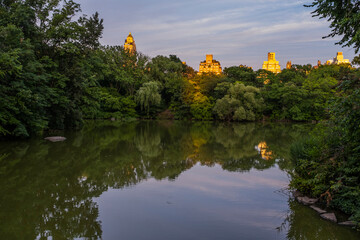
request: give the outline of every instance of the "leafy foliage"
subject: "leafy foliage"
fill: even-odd
[[[333,31],[327,36],[325,38],[329,37],[342,36],[342,38],[337,44],[350,47],[354,46],[355,51],[358,52],[360,48],[360,29],[359,25],[360,17],[360,2],[357,0],[315,0],[312,4],[304,6],[309,7],[313,7],[317,8],[312,12],[316,17],[322,18],[326,18],[330,23],[330,27]]]
[[[240,83],[234,83],[229,89],[227,95],[221,99],[217,100],[216,105],[215,103],[214,111],[219,118],[223,120],[251,121],[258,119],[262,110],[263,100],[260,95],[260,89],[250,86],[246,86]]]
[[[206,74],[197,75],[194,70],[174,55],[150,58],[139,52],[129,53],[120,46],[101,46],[99,42],[103,29],[103,22],[97,13],[89,17],[80,15],[80,5],[72,1],[50,0],[18,0],[14,1],[1,1],[0,32],[0,114],[0,137],[28,137],[49,129],[74,129],[82,127],[83,119],[111,118],[124,119],[138,117],[157,118],[159,113],[167,113],[162,115],[182,119],[207,120],[219,119],[230,121],[255,121],[261,119],[302,121],[322,120],[329,118],[328,106],[337,96],[335,86],[355,70],[346,66],[323,66],[316,69],[308,65],[295,65],[279,74],[263,70],[255,71],[251,68],[242,65],[225,68],[222,75]]]
[[[293,179],[291,184],[305,193],[321,198],[330,205],[347,213],[352,215],[353,220],[360,222],[360,162],[360,127],[358,121],[360,117],[360,70],[348,75],[339,88],[342,96],[334,101],[330,108],[331,117],[330,121],[313,133],[312,137],[299,142],[292,146],[292,155],[296,165],[296,174]]]
[[[142,87],[138,90],[136,94],[135,101],[140,105],[142,109],[146,110],[148,116],[149,116],[150,108],[151,106],[155,105],[155,106],[160,104],[161,100],[161,96],[159,92],[160,90],[159,83],[154,81],[150,82],[144,83]]]
[[[71,19],[80,11],[80,6],[72,1],[2,1],[0,7],[1,14],[0,19],[1,24],[0,31],[1,44],[0,57],[1,70],[0,89],[1,100],[0,108],[1,136],[8,135],[18,137],[25,137],[39,132],[48,127],[53,128],[76,128],[82,125],[81,97],[84,93],[85,88],[93,84],[91,69],[92,50],[96,49],[99,45],[99,39],[103,29],[102,22],[95,13],[90,19],[83,16],[75,21]]]

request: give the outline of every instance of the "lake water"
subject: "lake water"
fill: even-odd
[[[314,211],[295,202],[288,194],[289,173],[293,170],[289,155],[289,148],[292,142],[308,133],[313,125],[295,124],[225,123],[152,121],[128,123],[104,121],[87,122],[83,130],[76,132],[52,133],[67,136],[66,142],[51,143],[39,138],[24,141],[0,142],[0,239],[173,239],[289,239],[293,240],[304,239],[341,239],[345,240],[360,239],[360,234],[354,230],[322,220]]]

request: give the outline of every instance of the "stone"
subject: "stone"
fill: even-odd
[[[339,225],[346,226],[354,227],[357,226],[355,222],[351,221],[347,221],[343,222],[340,222]]]
[[[58,142],[65,141],[66,139],[65,137],[59,136],[54,136],[50,137],[46,137],[45,140],[47,140],[51,142]]]
[[[116,120],[113,116],[111,119],[111,121],[115,121]]]
[[[213,59],[213,55],[209,54],[206,55],[206,60],[201,62],[199,66],[199,70],[198,75],[200,75],[204,73],[213,73],[217,75],[220,75],[222,72],[222,70],[220,62]]]
[[[310,205],[314,204],[319,200],[317,199],[311,198],[304,196],[306,197],[297,197],[297,200],[301,203],[305,205]]]
[[[337,219],[334,213],[325,213],[320,215],[323,219],[334,222],[337,222]]]
[[[326,213],[326,211],[320,208],[315,206],[316,205],[311,205],[310,208],[311,208],[320,214],[322,214]]]

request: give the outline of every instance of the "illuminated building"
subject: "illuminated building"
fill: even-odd
[[[218,75],[222,73],[222,69],[219,61],[217,61],[213,59],[213,55],[208,54],[207,56],[206,54],[206,60],[201,62],[199,66],[199,70],[198,74],[209,73],[213,73]]]
[[[278,61],[276,61],[275,57],[275,53],[273,52],[269,52],[268,55],[268,61],[264,61],[262,69],[273,72],[274,73],[279,73],[281,72],[281,68]]]
[[[261,142],[255,147],[256,151],[257,149],[260,155],[261,155],[262,159],[266,160],[270,160],[272,157],[272,151],[269,151],[266,142]]]
[[[291,69],[292,67],[292,62],[290,61],[288,61],[286,65],[286,69]]]
[[[124,48],[124,49],[130,53],[132,53],[136,52],[136,45],[133,37],[131,33],[131,31],[125,41]]]

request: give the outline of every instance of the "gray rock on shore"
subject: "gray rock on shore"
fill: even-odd
[[[65,137],[59,136],[50,136],[52,137],[47,137],[43,139],[50,141],[51,142],[58,142],[65,141],[66,139]]]
[[[314,204],[319,200],[317,199],[311,198],[304,196],[306,197],[297,197],[297,200],[301,203],[305,205],[310,205]]]
[[[331,221],[336,223],[337,221],[337,219],[334,213],[325,213],[320,215],[323,219]]]
[[[340,222],[339,225],[346,226],[355,227],[356,226],[355,222],[351,221],[347,221],[343,222]]]
[[[326,213],[326,211],[320,208],[315,206],[316,205],[311,205],[310,208],[311,208],[320,214],[322,214]]]

